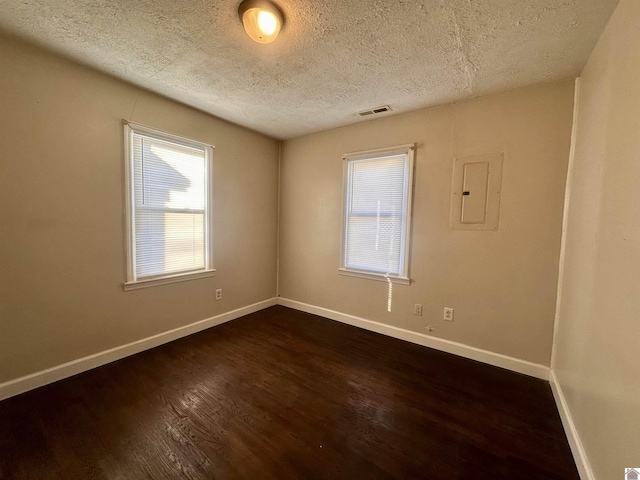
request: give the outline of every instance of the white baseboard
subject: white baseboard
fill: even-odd
[[[575,425],[565,397],[554,370],[550,370],[550,383],[556,403],[561,419],[581,480],[595,480],[595,476],[589,462],[585,451]]]
[[[324,317],[354,326],[400,339],[495,366],[549,381],[549,367],[470,346],[392,326],[328,309],[307,304],[280,297],[277,304]]]
[[[0,400],[16,395],[109,363],[143,351],[209,328],[261,310],[277,304],[277,299],[273,298],[244,307],[146,338],[81,358],[25,376],[0,384]]]

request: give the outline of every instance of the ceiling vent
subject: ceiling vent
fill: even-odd
[[[375,114],[378,114],[391,111],[391,109],[388,105],[384,105],[384,106],[377,107],[369,110],[366,110],[358,112],[359,115],[363,117]]]

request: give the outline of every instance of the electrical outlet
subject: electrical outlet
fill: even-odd
[[[444,310],[443,316],[443,320],[446,321],[453,322],[454,318],[454,310],[453,308],[445,307]]]
[[[423,312],[423,305],[419,304],[415,304],[413,314],[418,316],[422,316]]]
[[[218,301],[222,299],[222,289],[216,289],[215,294],[215,300]]]

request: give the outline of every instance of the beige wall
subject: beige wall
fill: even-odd
[[[597,479],[623,478],[624,468],[640,465],[640,104],[640,1],[622,0],[581,75],[573,166],[569,181],[570,191],[567,221],[566,249],[555,353],[555,370],[583,445]]]
[[[567,81],[516,90],[463,103],[409,113],[298,138],[284,143],[281,170],[280,296],[425,334],[427,323],[436,326],[435,336],[544,365],[550,363],[565,183],[572,122],[573,81]],[[412,286],[394,285],[392,313],[387,313],[387,284],[377,281],[338,275],[342,213],[342,155],[347,152],[417,142],[411,271]],[[503,185],[499,231],[455,231],[448,228],[453,157],[504,151]],[[441,321],[444,306],[456,308],[453,324]],[[425,305],[422,318],[412,315],[414,302]]]
[[[276,296],[276,273],[278,141],[231,124],[72,63],[9,38],[0,38],[0,297],[0,383]],[[218,272],[216,277],[123,293],[125,274],[123,219],[124,209],[122,118],[214,145],[214,265]],[[213,290],[224,288],[223,301],[215,302]]]

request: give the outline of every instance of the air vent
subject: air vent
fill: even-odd
[[[386,112],[391,111],[391,109],[388,105],[384,105],[384,106],[377,107],[370,110],[366,110],[358,112],[359,115],[363,117],[369,115],[378,114]]]

